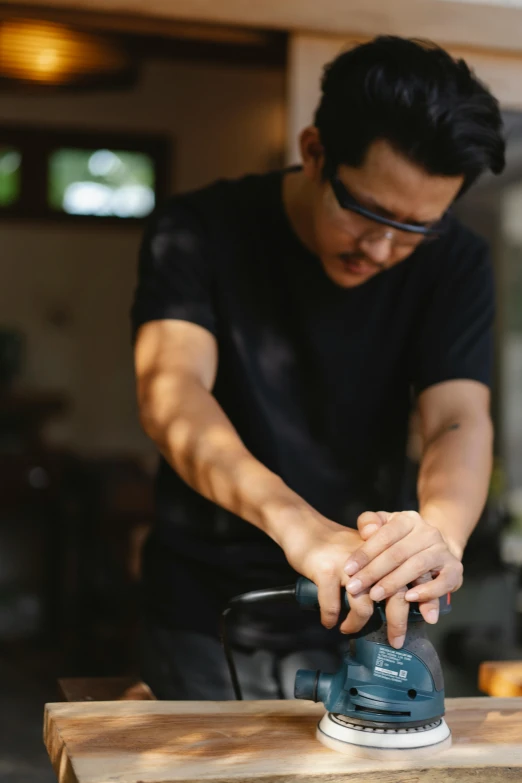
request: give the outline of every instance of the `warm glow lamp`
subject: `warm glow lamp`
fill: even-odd
[[[65,25],[44,21],[24,19],[13,19],[0,22],[0,79],[60,86],[116,80],[131,74],[132,66],[129,56],[121,46],[105,36],[76,30]]]

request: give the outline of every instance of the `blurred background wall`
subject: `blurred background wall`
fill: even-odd
[[[48,428],[48,438],[81,452],[147,451],[148,445],[138,426],[131,369],[131,353],[128,311],[136,275],[136,260],[143,225],[121,226],[49,224],[42,221],[2,222],[0,228],[1,263],[0,268],[0,320],[22,330],[25,336],[25,361],[16,383],[33,391],[60,389],[72,402],[61,421]],[[239,176],[248,171],[262,171],[279,164],[284,143],[285,79],[283,69],[264,66],[241,68],[221,63],[157,60],[150,58],[144,65],[137,85],[129,90],[63,94],[4,94],[0,101],[0,122],[105,130],[124,129],[126,133],[163,133],[172,144],[171,191],[195,188],[221,176]]]

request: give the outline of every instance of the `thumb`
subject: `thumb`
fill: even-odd
[[[367,511],[359,516],[357,522],[357,528],[362,539],[366,541],[369,537],[390,520],[391,514],[384,511],[375,512]]]

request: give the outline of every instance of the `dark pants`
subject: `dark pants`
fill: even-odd
[[[158,699],[179,700],[231,700],[235,698],[226,660],[220,642],[214,637],[191,631],[183,631],[149,626],[144,629],[142,641],[142,677]],[[295,674],[298,668],[317,669],[327,672],[335,672],[340,666],[341,654],[329,650],[313,649],[278,652],[262,649],[233,649],[233,655],[244,699],[293,699]]]

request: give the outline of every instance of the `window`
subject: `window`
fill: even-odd
[[[143,220],[152,212],[157,202],[167,194],[169,175],[169,146],[167,138],[151,136],[133,136],[44,129],[0,127],[0,217],[16,217],[53,220],[118,222]]]
[[[155,204],[155,185],[154,162],[151,157],[142,153],[108,150],[110,149],[87,150],[64,148],[53,152],[49,157],[48,198],[51,208],[73,215],[94,215],[102,217],[110,216],[122,218],[143,218],[151,213]]]

